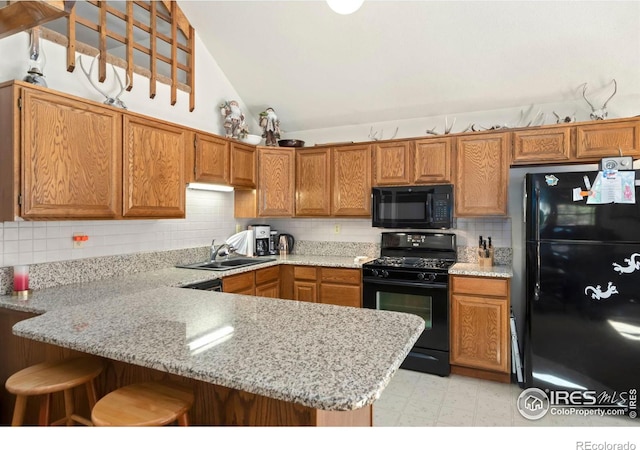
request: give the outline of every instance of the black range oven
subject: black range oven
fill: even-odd
[[[446,233],[396,232],[382,233],[381,257],[363,265],[363,306],[367,308],[402,312],[415,314],[425,319],[425,329],[401,366],[402,368],[446,376],[450,373],[449,356],[449,309],[448,268],[456,262],[456,245],[455,234]]]

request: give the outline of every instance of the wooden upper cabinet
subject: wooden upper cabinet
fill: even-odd
[[[455,210],[457,216],[507,215],[507,195],[509,162],[508,149],[509,133],[487,133],[476,136],[465,136],[457,138],[457,161],[455,191]]]
[[[452,174],[452,144],[453,138],[432,138],[414,141],[414,174],[412,184],[450,183],[453,181]]]
[[[123,186],[124,194],[123,217],[142,217],[185,218],[185,162],[190,134],[186,129],[146,118],[126,115],[124,119],[123,131],[124,137],[124,151]]]
[[[619,156],[619,150],[622,151],[623,156],[640,156],[640,120],[635,119],[624,121],[601,121],[588,125],[577,125],[576,130],[577,134],[576,139],[576,159],[597,159],[609,156]]]
[[[295,174],[295,216],[329,216],[331,212],[331,148],[325,148],[323,149],[298,149],[295,154],[296,167]]]
[[[374,174],[373,181],[373,186],[383,186],[406,185],[411,183],[413,178],[412,174],[411,145],[410,141],[375,143],[372,146]]]
[[[223,138],[207,134],[196,133],[195,146],[194,181],[207,183],[230,184],[230,142]]]
[[[355,146],[336,147],[332,149],[332,184],[332,216],[371,216],[371,145],[357,145]]]
[[[565,127],[552,128],[548,129],[540,128],[532,130],[521,130],[513,132],[513,155],[512,162],[514,165],[523,164],[532,164],[548,162],[554,163],[569,162],[571,158],[571,141],[572,127],[564,126]]]
[[[258,165],[259,169],[257,194],[258,200],[258,216],[275,217],[291,217],[294,213],[294,195],[295,149],[285,148],[266,147],[258,149]]]
[[[243,188],[255,188],[257,175],[256,164],[256,147],[236,142],[231,142],[230,177],[231,186]]]
[[[23,200],[21,216],[28,219],[111,218],[119,216],[121,204],[121,141],[122,133],[121,114],[109,108],[104,108],[63,96],[41,91],[24,89],[22,96],[22,150],[23,172],[22,195]]]

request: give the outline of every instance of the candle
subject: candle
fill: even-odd
[[[18,266],[14,266],[14,291],[20,292],[21,291],[27,291],[29,288],[29,265],[20,265]]]

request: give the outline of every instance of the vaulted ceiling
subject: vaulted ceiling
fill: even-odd
[[[618,81],[618,95],[640,95],[640,1],[366,1],[356,13],[344,16],[333,13],[324,1],[236,1],[179,1],[179,5],[252,114],[256,115],[271,105],[281,117],[287,117],[287,131],[305,130],[507,108],[581,99],[581,84],[587,82],[594,103],[606,100],[613,90],[612,78]]]

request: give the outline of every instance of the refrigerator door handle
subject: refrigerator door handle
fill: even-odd
[[[536,269],[534,289],[534,301],[538,302],[540,297],[541,277],[541,268],[540,249],[540,245],[539,240],[536,244]]]
[[[533,219],[535,222],[534,221],[535,231],[535,240],[538,241],[540,240],[540,223],[539,219],[540,209],[540,192],[539,188],[535,188],[535,211]],[[538,258],[539,260],[539,256],[538,254]]]

